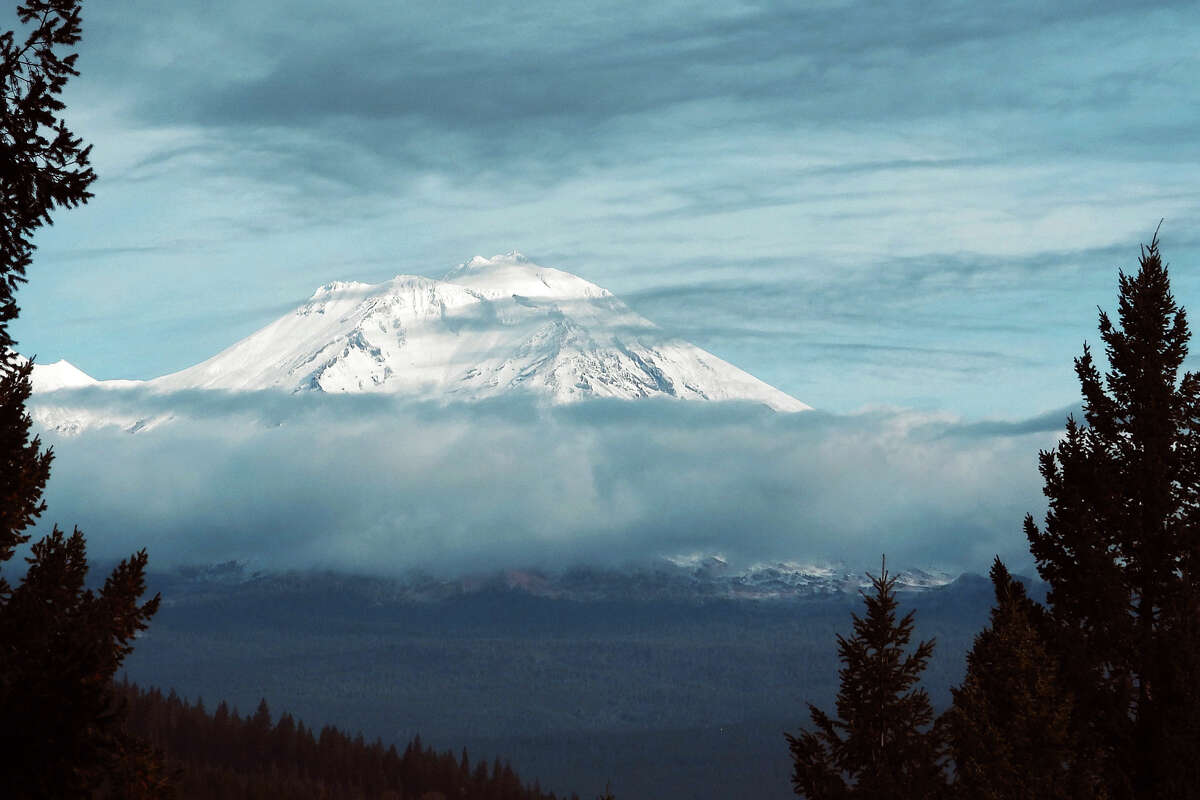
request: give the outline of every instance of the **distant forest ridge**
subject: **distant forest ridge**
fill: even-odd
[[[125,731],[142,739],[162,753],[169,773],[173,773],[181,800],[261,800],[284,797],[294,800],[437,800],[466,797],[482,800],[560,800],[553,792],[543,792],[536,781],[526,785],[507,762],[482,760],[472,763],[465,749],[457,755],[449,751],[440,753],[422,743],[419,736],[410,741],[402,753],[378,740],[372,744],[329,725],[315,731],[285,712],[274,721],[264,698],[252,715],[242,717],[223,701],[210,713],[199,699],[193,705],[172,690],[165,695],[158,688],[144,689],[125,680],[116,684],[117,696],[126,706]]]

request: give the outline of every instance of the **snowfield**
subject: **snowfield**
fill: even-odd
[[[476,257],[436,279],[404,274],[382,284],[338,281],[319,287],[304,305],[198,365],[148,381],[97,381],[65,361],[34,367],[32,414],[42,426],[67,433],[102,424],[140,430],[170,417],[112,418],[72,403],[63,390],[136,388],[156,394],[198,390],[352,393],[384,393],[423,401],[470,402],[521,392],[554,406],[591,398],[675,398],[680,400],[753,402],[781,412],[805,411],[811,407],[690,343],[670,337],[603,288],[562,270],[539,266],[515,252],[488,258]]]

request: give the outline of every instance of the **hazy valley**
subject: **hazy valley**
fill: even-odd
[[[657,572],[584,570],[560,578],[553,597],[505,574],[460,581],[374,579],[336,574],[259,575],[230,566],[154,575],[150,586],[169,599],[127,663],[128,675],[139,683],[169,687],[193,698],[225,698],[246,712],[265,697],[273,708],[285,708],[311,724],[332,723],[401,743],[416,734],[440,747],[467,748],[473,758],[503,755],[547,789],[593,796],[609,781],[622,798],[787,797],[790,762],[782,732],[798,730],[807,721],[807,701],[828,706],[837,688],[838,660],[830,644],[862,604],[854,588],[842,584],[759,599],[735,599],[716,581],[695,570],[666,566]],[[965,574],[948,584],[904,592],[904,608],[917,608],[918,636],[935,636],[939,644],[925,681],[939,709],[949,702],[948,688],[962,679],[963,657],[994,599],[988,581]]]

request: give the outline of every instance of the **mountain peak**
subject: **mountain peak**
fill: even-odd
[[[575,299],[612,297],[610,292],[576,275],[562,270],[540,266],[515,250],[488,258],[476,256],[443,276],[442,281],[461,286],[484,299],[493,300],[513,298],[536,298]]]
[[[517,250],[512,250],[507,253],[499,254],[488,257],[477,255],[453,268],[442,276],[442,280],[448,280],[469,272],[485,270],[491,267],[525,264],[531,263],[529,259]]]
[[[326,299],[335,295],[342,294],[348,292],[361,291],[370,288],[371,284],[355,281],[332,281],[321,286],[316,289],[309,299],[310,301]]]
[[[605,289],[569,272],[539,265],[514,251],[489,258],[475,257],[438,279],[403,274],[378,285],[339,280],[323,285],[300,307],[199,365],[147,382],[154,391],[213,389],[242,391],[281,390],[288,392],[385,393],[430,400],[469,401],[521,393],[555,405],[590,398],[629,399],[659,397],[693,400],[758,402],[779,411],[801,411],[808,406],[690,343],[668,336]],[[82,373],[72,377],[63,366],[58,377],[43,386],[81,385],[92,380]]]
[[[96,380],[65,360],[60,360],[51,364],[35,364],[30,378],[33,391],[39,393],[49,392],[67,388],[78,388],[97,384]]]

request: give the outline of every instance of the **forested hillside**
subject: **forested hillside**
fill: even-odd
[[[182,800],[251,800],[286,797],[292,800],[394,800],[470,797],[482,800],[556,800],[556,794],[542,792],[536,782],[527,786],[507,762],[471,761],[468,753],[437,752],[415,737],[402,752],[377,740],[372,744],[327,725],[317,732],[285,712],[274,721],[265,700],[246,718],[222,702],[210,713],[199,699],[191,704],[172,691],[165,695],[158,689],[144,690],[126,681],[117,684],[118,695],[127,705],[126,730],[160,750]]]

